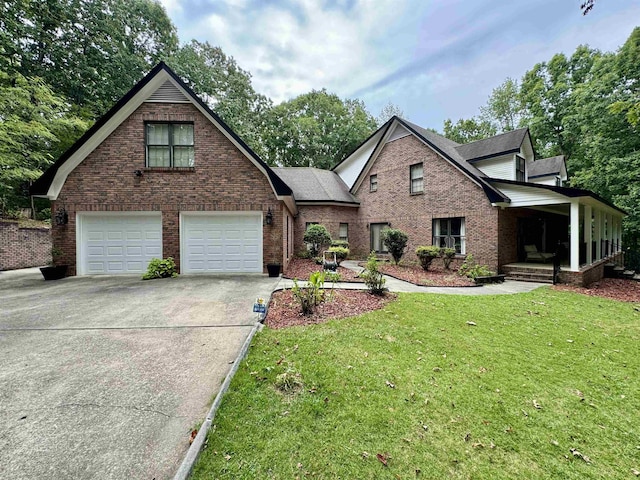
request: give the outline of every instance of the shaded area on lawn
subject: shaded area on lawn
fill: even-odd
[[[300,305],[296,300],[291,290],[278,291],[273,294],[265,320],[265,324],[271,328],[282,328],[297,325],[306,325],[322,323],[330,319],[343,318],[357,315],[382,308],[390,301],[396,298],[396,294],[386,293],[382,296],[372,295],[366,291],[350,290],[335,290],[330,294],[327,288],[326,292],[328,299],[316,307],[316,311],[311,315],[304,316],[301,312]]]
[[[640,467],[637,448],[640,435],[640,358],[637,354],[640,314],[631,304],[542,288],[530,293],[508,296],[455,296],[424,294],[403,294],[380,310],[349,319],[278,330],[266,329],[259,333],[225,397],[192,478],[280,479],[303,478],[538,478],[542,479],[631,478]]]
[[[447,270],[442,267],[433,266],[426,272],[421,266],[410,264],[404,264],[396,265],[390,262],[380,262],[378,266],[380,271],[386,275],[417,285],[437,287],[451,287],[455,286],[460,287],[475,286],[475,282],[467,277],[458,275],[456,271],[452,270]],[[365,264],[360,264],[363,268]]]
[[[313,259],[292,258],[283,275],[285,278],[303,280],[308,280],[310,275],[315,272],[324,270],[323,269],[322,265],[317,265]],[[365,281],[357,276],[359,273],[341,266],[336,270],[340,275],[340,282],[351,282],[362,283]]]
[[[640,282],[628,279],[603,278],[603,279],[586,287],[581,287],[566,285],[555,285],[553,288],[559,291],[570,291],[579,293],[590,296],[602,297],[625,302],[640,302]]]

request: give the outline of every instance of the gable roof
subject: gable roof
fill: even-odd
[[[467,161],[475,161],[503,154],[518,152],[528,132],[528,128],[524,128],[515,130],[484,139],[457,146],[456,151]]]
[[[163,62],[160,62],[104,115],[75,143],[30,186],[30,194],[34,196],[56,199],[69,173],[79,164],[131,114],[138,106],[146,101],[160,88],[165,87],[167,79],[184,94],[187,100],[195,105],[202,114],[206,117],[260,170],[266,175],[277,197],[293,195],[291,188],[275,174],[271,168],[218,116]]]
[[[358,205],[360,203],[358,199],[350,193],[348,187],[336,172],[312,167],[279,167],[273,169],[277,175],[285,181],[292,189],[297,202],[332,203],[341,203]]]
[[[564,166],[565,160],[564,154],[557,156],[536,160],[528,164],[528,178],[532,178],[546,176],[557,175],[561,173]]]

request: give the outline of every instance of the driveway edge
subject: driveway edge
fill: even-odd
[[[226,392],[242,361],[246,356],[252,340],[255,335],[263,326],[260,322],[256,322],[244,343],[231,369],[228,373],[209,411],[205,420],[199,430],[184,459],[174,477],[174,480],[187,480],[189,477],[201,451],[218,409]]]

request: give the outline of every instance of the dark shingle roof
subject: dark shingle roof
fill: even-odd
[[[527,128],[522,128],[491,137],[486,139],[480,140],[455,147],[456,151],[467,161],[477,160],[494,156],[505,153],[513,152],[519,150],[522,143],[527,132]]]
[[[528,177],[530,178],[561,174],[565,159],[563,155],[536,160],[528,165]]]
[[[293,191],[294,196],[297,202],[333,202],[359,204],[358,199],[350,193],[348,187],[336,172],[310,167],[280,167],[272,169]]]

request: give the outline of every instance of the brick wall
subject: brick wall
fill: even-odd
[[[52,211],[63,205],[69,214],[69,224],[62,226],[54,226],[52,230],[54,243],[64,252],[58,263],[70,264],[70,274],[75,274],[76,252],[76,212],[91,211],[162,211],[163,257],[172,256],[180,266],[179,211],[262,211],[264,216],[271,209],[273,216],[273,226],[263,226],[263,263],[283,261],[283,205],[276,197],[265,175],[249,160],[212,124],[191,104],[174,104],[144,103],[127,119],[78,166],[70,173],[57,200],[52,207]],[[189,121],[194,123],[195,168],[191,169],[145,169],[144,121]],[[135,177],[134,170],[143,170],[143,177]]]
[[[358,223],[362,221],[358,218],[358,208],[354,207],[332,206],[314,206],[304,205],[298,207],[298,214],[295,221],[295,252],[299,253],[307,250],[303,239],[307,222],[312,223],[318,223],[325,226],[334,240],[339,239],[339,227],[340,223],[347,223],[350,246],[353,253],[353,247],[352,242],[358,243],[354,233],[360,230]]]
[[[432,219],[437,218],[465,217],[466,254],[472,253],[478,263],[485,264],[495,271],[498,267],[498,209],[492,206],[481,187],[412,135],[387,143],[356,193],[361,203],[359,210],[359,219],[351,236],[354,253],[365,256],[370,248],[370,235],[368,227],[370,223],[390,223],[392,227],[401,229],[409,235],[408,251],[405,258],[412,261],[416,260],[414,252],[418,245],[432,245]],[[424,179],[424,194],[410,195],[409,166],[423,161]],[[376,192],[369,192],[369,177],[372,173],[377,175],[378,187]]]
[[[0,221],[0,271],[47,265],[51,262],[51,238],[50,229],[46,228],[20,228],[17,222]]]

